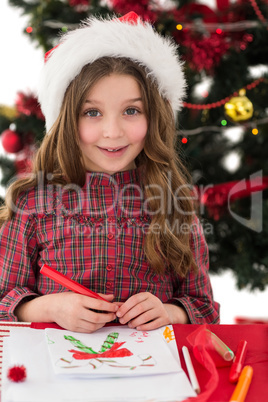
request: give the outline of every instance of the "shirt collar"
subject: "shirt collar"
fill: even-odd
[[[86,181],[85,185],[88,186],[113,186],[124,185],[134,183],[136,183],[140,181],[140,171],[139,167],[134,169],[120,172],[110,175],[108,173],[98,172],[87,172],[86,175]]]

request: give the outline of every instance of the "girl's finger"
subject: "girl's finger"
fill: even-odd
[[[113,303],[112,304],[109,300],[105,301],[85,296],[84,300],[83,298],[83,303],[84,307],[88,309],[92,309],[100,311],[104,311],[111,312],[115,313],[118,309],[119,308],[117,304]]]
[[[85,309],[83,312],[83,313],[80,318],[88,322],[96,324],[104,324],[108,322],[110,322],[116,319],[116,314],[113,312],[102,313],[102,312],[91,310],[93,309]]]
[[[133,308],[138,307],[137,315],[141,314],[144,310],[144,304],[148,299],[147,293],[141,293],[132,296],[118,309],[117,313],[117,317],[121,318],[126,316],[131,312]],[[129,316],[128,319],[130,319]]]
[[[153,309],[146,311],[142,314],[138,316],[137,316],[128,322],[129,327],[131,328],[135,328],[138,326],[143,325],[158,318],[159,318],[159,314]]]
[[[168,322],[167,322],[160,317],[150,322],[140,325],[134,328],[139,331],[147,331],[157,329],[160,327],[168,324]]]

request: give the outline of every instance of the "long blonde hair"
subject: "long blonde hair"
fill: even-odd
[[[155,83],[144,67],[126,58],[116,58],[104,57],[88,65],[84,66],[80,73],[70,84],[66,91],[60,114],[50,132],[45,137],[36,155],[31,177],[19,178],[10,186],[7,192],[5,205],[0,210],[0,224],[12,217],[13,213],[11,206],[15,204],[21,192],[37,185],[38,172],[42,172],[44,179],[48,182],[47,177],[52,173],[50,183],[55,184],[61,184],[74,183],[82,187],[85,182],[86,172],[79,144],[78,121],[79,115],[86,96],[91,87],[100,79],[112,73],[130,75],[135,78],[140,87],[148,124],[148,131],[145,141],[144,149],[138,157],[136,162],[137,166],[142,165],[146,175],[142,175],[142,183],[151,213],[151,221],[149,229],[145,237],[145,253],[148,261],[156,272],[163,274],[166,266],[170,266],[183,278],[190,269],[197,269],[191,250],[190,240],[194,211],[189,183],[190,177],[175,149],[176,135],[174,115],[169,102],[161,97]],[[164,191],[160,200],[155,184]],[[175,233],[173,227],[184,228]],[[151,230],[156,224],[159,230]]]

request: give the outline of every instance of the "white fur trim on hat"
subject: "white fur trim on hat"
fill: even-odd
[[[51,53],[41,72],[38,93],[40,105],[46,120],[46,127],[48,132],[59,115],[65,92],[70,83],[80,72],[85,64],[89,64],[104,56],[115,57],[126,57],[138,62],[145,66],[151,75],[156,81],[161,96],[169,100],[172,106],[174,113],[181,108],[186,86],[182,66],[177,51],[177,46],[171,38],[164,37],[157,33],[150,24],[139,19],[135,23],[118,19],[98,19],[94,17],[90,17],[77,29],[69,32],[62,37],[59,45]]]

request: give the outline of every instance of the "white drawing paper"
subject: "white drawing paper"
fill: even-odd
[[[115,326],[113,327],[105,327],[91,334],[86,334],[48,328],[45,330],[48,348],[51,359],[52,365],[56,374],[79,376],[88,375],[97,377],[116,376],[129,376],[159,374],[177,372],[181,369],[179,361],[175,359],[159,330],[151,331],[137,331],[124,326]]]
[[[102,378],[92,376],[84,378],[55,375],[47,345],[47,338],[44,330],[25,328],[11,328],[10,337],[4,338],[4,345],[2,377],[2,402],[102,402],[175,402],[184,401],[187,397],[196,396],[184,371],[180,368],[178,372],[166,374]],[[9,367],[24,364],[28,376],[24,382],[16,383],[8,380],[7,373]],[[159,333],[165,341],[168,348],[176,342],[171,326],[158,329]],[[175,356],[177,352],[174,348]]]

